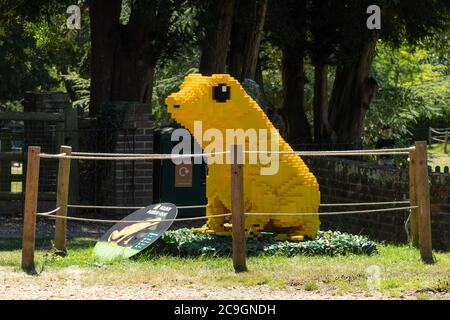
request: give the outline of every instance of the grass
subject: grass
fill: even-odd
[[[192,286],[223,287],[239,286],[250,287],[265,285],[273,289],[282,289],[291,288],[308,291],[327,290],[334,290],[339,294],[356,292],[368,294],[373,290],[368,284],[370,272],[375,266],[379,272],[378,290],[385,295],[396,297],[406,294],[414,295],[420,299],[432,298],[436,295],[448,295],[450,291],[450,253],[435,252],[436,263],[428,265],[422,263],[417,249],[401,246],[378,244],[379,254],[369,256],[363,255],[331,256],[260,256],[250,257],[247,261],[249,272],[237,274],[233,272],[231,259],[224,257],[208,257],[186,258],[152,253],[142,254],[133,259],[115,262],[105,265],[94,260],[91,255],[95,243],[92,239],[76,238],[68,241],[68,255],[64,257],[53,256],[46,262],[44,274],[54,276],[53,281],[64,281],[64,276],[59,275],[59,271],[68,270],[74,266],[82,270],[81,282],[83,286],[101,285],[129,285],[150,284],[157,287],[174,286]],[[0,271],[7,271],[17,275],[23,274],[20,269],[20,239],[0,239]],[[50,240],[41,240],[37,242],[36,263],[38,272],[43,262],[45,252],[51,248]],[[15,276],[4,280],[12,285],[21,281]],[[37,281],[45,281],[40,277],[36,277]],[[26,277],[22,281],[30,281]]]
[[[450,168],[450,145],[448,145],[448,151],[447,155],[444,151],[444,144],[442,143],[440,144],[433,144],[428,148],[429,158],[428,164],[434,168],[436,166],[440,166],[442,171],[445,166],[449,166]]]
[[[317,283],[313,282],[309,282],[304,285],[304,289],[307,291],[314,291],[319,289],[319,287]]]

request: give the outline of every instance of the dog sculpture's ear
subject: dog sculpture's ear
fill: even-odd
[[[225,83],[221,83],[216,86],[213,87],[213,98],[216,102],[223,103],[230,99],[231,89],[229,85],[228,87]]]

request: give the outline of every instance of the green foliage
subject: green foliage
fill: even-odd
[[[178,87],[182,81],[182,77],[178,76],[174,76],[166,79],[156,80],[155,82],[152,99],[152,112],[154,119],[155,127],[162,127],[171,125],[173,122],[170,115],[167,111],[164,102],[165,97],[167,97],[171,92],[175,92]]]
[[[416,47],[413,51],[407,47],[393,49],[380,42],[377,49],[377,55],[374,60],[373,71],[375,77],[380,85],[380,89],[370,107],[366,117],[363,140],[365,145],[373,147],[380,134],[380,128],[385,123],[390,124],[393,129],[393,135],[398,146],[409,146],[415,140],[426,140],[428,136],[428,127],[445,127],[450,126],[450,76],[446,75],[448,62],[446,53],[438,53],[433,47],[426,50],[422,47]]]
[[[266,101],[265,102],[269,108],[280,108],[281,106],[283,95],[281,72],[281,50],[270,42],[268,38],[263,36],[263,38],[260,46],[259,59],[259,63],[261,66],[264,85],[264,93]]]
[[[18,112],[22,112],[23,110],[23,106],[19,100],[10,100],[12,101],[7,101],[3,104],[0,104],[0,111]]]
[[[50,15],[45,14],[24,18],[20,15],[6,19],[0,27],[0,100],[18,100],[22,98],[25,91],[42,90],[58,90],[62,89],[61,75],[81,70],[83,59],[88,51],[89,41],[89,32],[86,26],[80,30],[67,31],[65,24],[66,18],[65,8],[58,5],[54,12]],[[82,23],[89,25],[87,17],[87,16]]]
[[[167,113],[164,100],[170,94],[177,91],[185,76],[191,73],[199,72],[195,66],[197,66],[199,61],[200,53],[198,49],[193,50],[185,47],[179,54],[179,56],[159,64],[155,74],[155,79],[152,98],[152,111],[156,127],[161,127],[171,125],[173,121],[168,113]]]
[[[20,100],[23,96],[23,91],[32,90],[39,88],[47,90],[57,85],[57,81],[51,75],[46,64],[46,60],[41,51],[37,46],[32,34],[26,32],[25,27],[21,21],[11,21],[0,28],[0,100]]]
[[[392,127],[393,136],[398,147],[404,146],[409,146],[414,135],[411,129],[417,122],[420,115],[428,111],[424,106],[423,99],[414,94],[411,89],[386,85],[385,87],[381,87],[368,112],[366,117],[364,134],[363,139],[364,144],[368,146],[374,146],[376,141],[381,135],[380,131],[383,124],[386,123]]]
[[[281,71],[281,50],[270,42],[267,37],[263,39],[260,47],[259,60],[262,70],[265,103],[269,108],[280,109],[283,101],[283,89]],[[305,59],[304,70],[305,81],[304,90],[304,101],[305,111],[309,122],[313,124],[313,102],[314,68],[309,59]],[[330,86],[332,86],[332,81],[330,81]]]
[[[421,84],[425,82],[439,80],[446,68],[442,62],[436,60],[432,54],[423,48],[417,47],[413,48],[405,47],[394,49],[380,42],[377,48],[377,57],[374,62],[373,66],[376,71],[376,75],[394,86],[410,87]]]
[[[413,140],[427,140],[428,136],[428,129],[430,126],[435,128],[444,127],[450,127],[450,75],[447,75],[436,80],[417,85],[411,88],[414,93],[422,98],[424,102],[424,106],[425,111],[420,114],[415,124],[411,129],[413,132]]]
[[[72,103],[73,107],[78,108],[88,113],[89,102],[90,96],[90,80],[80,77],[78,73],[73,72],[62,76],[66,89],[70,96]]]
[[[300,242],[278,241],[268,238],[261,240],[247,240],[247,255],[251,256],[262,255],[282,255],[286,256],[305,255],[325,255],[329,256],[353,254],[360,254],[371,255],[377,253],[376,243],[363,236],[353,235],[336,231],[328,231],[326,232],[320,231],[316,240]],[[231,255],[231,239],[227,237],[221,237],[210,235],[203,233],[195,233],[190,229],[185,228],[172,231],[168,231],[162,237],[159,247],[171,253],[183,256],[209,256],[213,255],[222,256],[227,256]]]
[[[333,68],[353,59],[360,52],[359,46],[369,34],[365,25],[367,17],[366,9],[369,4],[378,4],[382,10],[382,28],[378,33],[380,40],[377,46],[377,56],[374,62],[374,75],[381,88],[367,115],[364,142],[372,146],[379,135],[378,129],[382,123],[389,122],[394,128],[394,134],[399,145],[407,145],[414,139],[425,138],[428,126],[445,127],[450,125],[449,96],[450,67],[448,50],[449,38],[448,21],[450,2],[435,0],[392,0],[293,1],[278,1],[270,0],[260,53],[260,64],[263,70],[264,88],[268,106],[272,108],[280,108],[282,99],[281,58],[281,47],[293,45],[309,54],[305,61],[305,107],[308,119],[312,122],[313,74],[312,63],[319,59],[329,64],[329,93],[331,92]],[[76,106],[86,111],[89,101],[89,82],[86,78],[89,73],[90,24],[86,1],[45,1],[5,0],[0,3],[0,101],[18,101],[26,90],[50,90],[61,89],[63,83]],[[192,0],[153,1],[158,8],[159,33],[155,38],[155,47],[148,52],[148,56],[160,57],[154,79],[152,106],[156,126],[170,125],[172,121],[166,111],[164,104],[165,97],[176,90],[186,74],[196,71],[200,58],[199,47],[214,17],[209,10],[214,1]],[[142,24],[147,23],[152,1],[123,0],[120,21],[124,31],[129,28],[130,18],[134,8],[135,23]],[[65,11],[68,5],[79,3],[82,8],[82,30],[67,31],[65,24],[67,16]]]
[[[314,291],[319,289],[319,287],[317,283],[313,282],[309,282],[304,285],[304,289],[307,291]]]

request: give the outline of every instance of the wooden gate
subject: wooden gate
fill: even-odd
[[[40,132],[27,132],[25,128],[30,127],[37,123],[46,123],[46,128],[54,126],[51,130],[55,133],[54,140],[57,147],[64,144],[64,131],[65,115],[61,113],[33,112],[0,112],[0,123],[9,123],[1,128],[0,135],[0,200],[6,201],[23,200],[23,191],[25,190],[26,146],[32,142],[28,141],[31,136],[35,139],[39,136]],[[39,194],[40,200],[51,200],[55,199],[55,192],[44,191]],[[22,133],[20,130],[20,122],[24,122]],[[49,138],[43,135],[40,139],[44,140]]]

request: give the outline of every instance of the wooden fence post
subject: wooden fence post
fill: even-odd
[[[246,262],[246,250],[245,227],[244,204],[244,194],[243,171],[243,165],[244,161],[243,154],[243,150],[241,145],[232,145],[231,150],[231,157],[232,162],[231,167],[231,200],[232,222],[232,255],[235,272],[242,272],[247,271]]]
[[[409,196],[410,206],[417,206],[416,183],[416,149],[410,149],[409,152]],[[410,241],[414,247],[418,247],[419,240],[418,219],[418,209],[411,209],[410,224]]]
[[[448,153],[448,148],[447,148],[449,137],[449,131],[447,130],[445,131],[444,146],[444,152],[447,153]]]
[[[60,208],[55,215],[65,217],[67,216],[67,210],[69,191],[70,171],[70,167],[71,159],[59,158],[59,163],[57,183],[57,197],[56,206]],[[64,251],[66,247],[66,239],[67,219],[56,219],[55,226],[55,247],[57,250]],[[72,148],[68,146],[60,146],[60,153],[63,153],[70,157]]]
[[[416,193],[419,212],[418,216],[419,230],[419,246],[422,260],[426,263],[433,263],[432,246],[431,224],[430,209],[429,180],[428,174],[427,157],[427,145],[426,141],[415,141],[416,153],[416,160],[415,164],[416,170]]]
[[[24,214],[23,239],[22,244],[22,268],[27,271],[34,271],[34,256],[35,244],[36,222],[36,218],[38,195],[40,161],[39,153],[40,155],[40,147],[30,146],[28,149],[27,172],[25,197]]]

